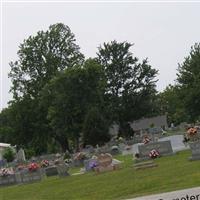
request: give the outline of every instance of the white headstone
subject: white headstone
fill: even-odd
[[[25,154],[24,150],[21,148],[20,148],[19,152],[18,150],[16,157],[17,155],[17,160],[21,162],[26,161]]]

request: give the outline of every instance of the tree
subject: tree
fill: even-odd
[[[83,66],[78,66],[73,68],[69,68],[62,72],[61,72],[44,88],[42,101],[44,104],[48,104],[48,117],[51,126],[54,132],[54,136],[57,141],[61,144],[63,151],[69,149],[68,142],[69,139],[73,139],[78,149],[79,138],[83,128],[83,125],[87,112],[91,106],[96,106],[103,111],[104,107],[103,97],[105,84],[104,83],[104,75],[102,69],[102,67],[93,60],[90,59],[85,62]]]
[[[36,102],[26,97],[17,101],[13,101],[11,105],[0,113],[0,137],[1,141],[12,144],[13,145],[17,145],[17,147],[22,147],[27,149],[31,148],[35,149],[36,154],[46,153],[48,149],[48,143],[50,140],[51,134],[51,130],[49,126],[47,121],[41,121],[41,117],[44,113],[40,105],[36,104]]]
[[[50,26],[46,32],[42,31],[39,31],[36,36],[31,36],[22,43],[19,47],[18,55],[19,59],[16,61],[10,63],[11,71],[9,75],[11,78],[13,85],[11,89],[16,99],[21,96],[25,96],[27,95],[33,98],[37,97],[39,93],[44,86],[57,72],[74,66],[83,62],[84,57],[79,51],[79,47],[75,43],[75,38],[69,27],[61,23],[59,23]]]
[[[79,48],[75,43],[75,38],[69,27],[63,24],[59,23],[57,24],[51,25],[47,31],[39,31],[35,36],[31,36],[22,43],[19,47],[18,56],[18,60],[10,63],[11,70],[9,76],[12,81],[12,86],[11,90],[13,94],[14,99],[11,103],[15,113],[13,113],[13,123],[16,135],[15,136],[15,140],[16,144],[26,146],[24,147],[34,149],[37,155],[48,151],[48,143],[52,141],[52,130],[47,119],[48,109],[48,105],[40,103],[41,96],[41,92],[46,84],[61,71],[65,70],[67,68],[72,68],[76,65],[81,64],[85,57],[80,53]]]
[[[185,58],[184,62],[181,64],[179,64],[177,76],[178,76],[177,80],[178,86],[180,89],[180,93],[179,97],[183,102],[186,112],[188,115],[190,119],[190,121],[194,122],[195,120],[199,119],[200,115],[200,103],[199,99],[200,93],[199,86],[200,88],[200,43],[193,45],[192,47],[189,56]]]
[[[3,154],[3,158],[7,160],[7,162],[12,162],[14,160],[15,156],[15,154],[13,150],[11,149],[13,148],[8,147],[4,150]]]
[[[6,143],[10,143],[14,145],[15,143],[15,139],[14,135],[15,131],[13,126],[12,125],[12,108],[10,107],[3,109],[0,114],[0,141]]]
[[[109,106],[110,113],[112,113],[112,117],[111,121],[114,121],[122,125],[126,122],[131,121],[135,119],[149,115],[149,113],[153,114],[153,109],[155,96],[156,92],[155,85],[156,81],[155,78],[157,74],[157,70],[153,69],[148,63],[147,59],[143,60],[141,64],[136,57],[133,57],[133,55],[130,51],[132,44],[125,42],[120,43],[116,41],[113,41],[109,43],[104,43],[102,47],[101,45],[97,54],[99,63],[104,67],[104,71],[106,78],[107,83],[106,88],[106,95],[107,103]]]
[[[109,128],[108,124],[109,125],[106,121],[105,116],[103,116],[101,111],[96,107],[92,107],[88,112],[85,118],[85,120],[83,128],[83,140],[84,144],[89,144],[94,146],[98,144],[99,145],[103,145],[104,143],[109,141],[110,137],[110,136],[108,132]]]
[[[160,114],[167,114],[169,124],[173,123],[173,124],[177,125],[184,121],[187,121],[188,119],[185,110],[183,102],[180,98],[180,89],[177,85],[171,86],[173,85],[168,85],[165,90],[157,95],[157,104],[159,111]]]

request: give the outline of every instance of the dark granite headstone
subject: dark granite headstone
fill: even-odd
[[[154,142],[142,145],[140,145],[138,146],[139,156],[140,159],[147,159],[149,158],[149,154],[151,150],[155,150],[158,151],[161,156],[171,155],[173,154],[172,145],[171,147],[171,142],[169,141],[160,141],[158,142]]]
[[[192,158],[191,156],[190,160],[200,160],[200,141],[196,141],[198,142],[193,142],[189,144],[190,148],[192,152]]]
[[[52,176],[58,175],[58,171],[56,166],[52,166],[45,168],[45,173],[47,177]]]

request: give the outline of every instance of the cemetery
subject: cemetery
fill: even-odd
[[[0,196],[3,196],[5,200],[10,199],[16,200],[27,199],[27,195],[29,200],[36,199],[55,199],[55,194],[57,198],[80,199],[88,199],[88,195],[92,199],[125,199],[150,194],[154,194],[167,191],[171,191],[198,186],[199,184],[200,174],[196,172],[199,168],[199,161],[192,162],[188,161],[188,157],[192,154],[187,150],[172,156],[168,156],[159,158],[153,161],[157,164],[157,167],[137,170],[133,168],[133,162],[131,154],[125,156],[119,155],[114,158],[123,161],[121,165],[122,168],[118,170],[101,173],[97,175],[93,172],[88,172],[82,175],[70,176],[61,179],[57,176],[42,179],[40,182],[29,184],[5,187],[0,188]],[[73,168],[68,171],[71,174],[78,172],[80,168]]]
[[[162,137],[160,141],[152,141],[145,136],[142,143],[137,144],[137,147],[134,143],[127,154],[122,153],[127,151],[126,141],[124,140],[114,144],[114,139],[111,145],[107,144],[106,146],[95,148],[87,147],[80,152],[73,155],[67,155],[68,159],[64,160],[64,155],[60,154],[52,154],[35,157],[28,161],[26,160],[22,148],[18,151],[16,157],[21,163],[17,168],[13,167],[7,168],[1,168],[0,185],[0,195],[7,199],[26,199],[26,195],[30,195],[28,199],[52,199],[57,190],[61,191],[56,198],[68,197],[70,199],[87,199],[88,195],[93,199],[125,199],[150,194],[154,194],[167,191],[172,191],[176,189],[182,189],[190,187],[194,187],[199,185],[200,173],[196,173],[199,167],[200,161],[199,141],[197,136],[200,132],[191,133],[191,130],[184,133],[190,140],[187,145],[183,143],[184,135],[170,136]],[[120,151],[111,155],[113,144],[118,147]],[[186,149],[178,148],[181,142]],[[40,188],[36,195],[33,193]],[[180,137],[182,141],[176,139]]]
[[[177,7],[178,1],[164,2],[142,2],[133,1],[123,2],[108,1],[90,2],[69,2],[65,0],[58,3],[53,1],[47,2],[31,1],[27,3],[23,1],[12,1],[4,0],[1,4],[1,17],[2,27],[6,30],[1,31],[2,40],[1,63],[2,67],[0,109],[0,200],[180,200],[192,200],[200,198],[200,56],[199,27],[196,22],[200,14],[198,5],[190,6],[185,5]],[[66,23],[66,22],[76,30],[75,34]],[[173,193],[173,196],[166,197],[167,193]],[[185,194],[186,189],[191,193]]]

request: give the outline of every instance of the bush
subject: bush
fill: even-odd
[[[29,149],[25,149],[25,154],[27,159],[29,159],[37,154],[35,153],[34,149],[30,148]]]
[[[15,154],[13,150],[11,150],[13,149],[9,147],[5,149],[3,154],[3,158],[7,160],[7,162],[12,162],[14,160],[15,156]]]

